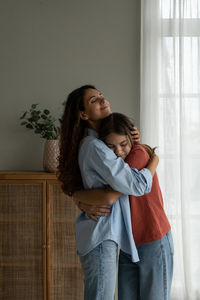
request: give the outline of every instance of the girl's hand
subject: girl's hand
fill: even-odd
[[[78,206],[82,211],[86,212],[87,215],[93,220],[97,222],[98,220],[97,216],[105,216],[109,213],[111,212],[111,207],[108,205],[97,206],[83,203],[79,202]]]
[[[137,128],[134,126],[132,131],[131,132],[131,136],[132,134],[133,141],[135,144],[140,143],[140,134]]]

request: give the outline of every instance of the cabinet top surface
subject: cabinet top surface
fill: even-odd
[[[9,170],[0,170],[0,177],[1,181],[3,179],[48,179],[57,180],[57,178],[56,173],[49,173],[42,171],[31,171]]]

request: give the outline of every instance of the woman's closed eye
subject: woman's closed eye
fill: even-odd
[[[105,99],[103,94],[101,92],[100,94],[96,96],[92,96],[90,99],[90,103],[94,103],[98,101],[99,100]]]
[[[97,97],[93,97],[90,102],[93,103],[94,103],[99,99]]]

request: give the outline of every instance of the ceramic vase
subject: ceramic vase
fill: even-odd
[[[43,165],[44,171],[49,172],[56,172],[57,170],[58,163],[59,149],[59,140],[46,140],[45,143],[44,148]]]

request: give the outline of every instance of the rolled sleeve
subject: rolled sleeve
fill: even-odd
[[[140,169],[140,173],[142,173],[146,180],[147,186],[146,184],[146,189],[144,194],[146,194],[150,192],[151,191],[152,183],[152,175],[149,169],[145,168],[144,167],[141,171]]]

